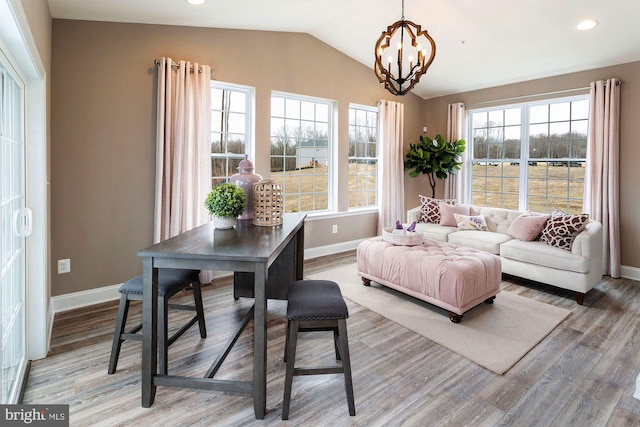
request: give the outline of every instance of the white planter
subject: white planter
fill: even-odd
[[[220,217],[214,216],[213,219],[213,223],[215,228],[220,229],[230,229],[234,227],[237,221],[238,220],[234,217]]]

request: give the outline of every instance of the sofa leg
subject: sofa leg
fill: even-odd
[[[493,304],[493,303],[496,298],[495,294],[494,296],[491,297],[485,300],[484,302],[488,304]]]
[[[576,301],[578,305],[583,305],[584,299],[585,294],[580,292],[576,292]]]
[[[451,322],[456,323],[456,324],[461,322],[463,315],[461,315],[451,312],[449,312],[449,315]]]
[[[367,278],[363,277],[361,277],[363,285],[366,286],[370,286],[371,280]]]

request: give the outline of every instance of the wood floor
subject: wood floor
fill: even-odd
[[[140,407],[140,342],[125,342],[116,374],[106,375],[117,305],[115,301],[57,315],[53,327],[52,348],[47,359],[33,361],[23,403],[44,404],[69,403],[71,426],[243,426],[247,425],[362,426],[400,425],[407,426],[640,426],[640,401],[632,397],[640,367],[640,282],[606,279],[586,295],[584,306],[577,306],[571,292],[505,277],[503,290],[570,309],[573,313],[505,375],[495,374],[385,318],[347,300],[350,315],[348,326],[357,416],[349,417],[342,375],[294,377],[290,421],[280,421],[284,378],[283,357],[286,302],[268,301],[267,410],[265,420],[254,420],[252,398],[245,396],[159,387],[153,407]],[[208,368],[252,301],[244,299],[234,302],[229,279],[221,279],[203,289],[207,317],[208,339],[200,339],[196,326],[170,348],[170,373],[201,376]],[[218,374],[220,379],[252,379],[252,328],[250,323]],[[301,335],[297,360],[306,365],[333,361],[331,336],[319,332]],[[305,261],[305,273],[309,274],[355,261],[355,252]],[[140,304],[132,304],[130,319],[140,319]],[[190,302],[190,293],[174,297]]]

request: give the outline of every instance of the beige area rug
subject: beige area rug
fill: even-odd
[[[369,287],[362,285],[361,278],[357,274],[356,263],[310,275],[308,279],[322,279],[336,281],[340,286],[344,297],[377,313],[421,335],[498,374],[503,374],[513,366],[569,315],[571,311],[502,291],[497,296],[494,304],[481,304],[465,313],[461,323],[455,324],[450,321],[448,313],[444,310],[373,282]]]

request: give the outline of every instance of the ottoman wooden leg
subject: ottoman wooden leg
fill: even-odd
[[[462,319],[463,315],[461,315],[451,312],[449,312],[449,316],[451,321],[454,323],[460,323]]]
[[[494,296],[491,297],[485,300],[484,302],[488,304],[493,304],[493,303],[496,298],[495,294]]]
[[[370,286],[371,280],[367,278],[363,277],[361,278],[364,286]]]

